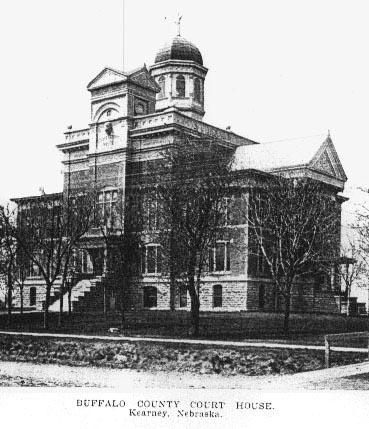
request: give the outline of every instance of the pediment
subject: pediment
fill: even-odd
[[[345,173],[337,153],[335,149],[332,141],[330,137],[328,137],[319,149],[309,164],[310,168],[336,178],[343,181],[347,181],[347,177]]]
[[[132,81],[137,83],[145,87],[145,88],[149,88],[156,92],[160,92],[160,88],[145,66],[144,67],[137,71],[129,75],[129,79]]]
[[[103,70],[88,84],[87,89],[90,90],[111,84],[119,82],[126,81],[127,79],[126,75],[119,71],[110,68],[106,68]]]

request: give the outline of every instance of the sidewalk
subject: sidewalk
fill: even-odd
[[[294,349],[325,350],[324,346],[277,343],[245,341],[225,341],[211,340],[189,339],[160,338],[144,337],[112,336],[81,335],[75,334],[63,334],[41,333],[16,332],[4,331],[0,331],[0,335],[26,336],[35,337],[39,337],[81,339],[93,340],[114,341],[139,342],[166,343],[191,344],[217,346],[221,346],[225,347],[229,346],[234,347],[273,348]],[[338,347],[331,346],[331,351],[347,352],[364,353],[368,354],[368,348]]]

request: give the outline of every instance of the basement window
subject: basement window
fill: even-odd
[[[157,288],[155,287],[145,287],[144,290],[143,300],[143,304],[144,308],[152,308],[157,307]]]

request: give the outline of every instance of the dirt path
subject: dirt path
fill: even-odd
[[[24,386],[41,387],[45,386],[58,387],[94,387],[117,388],[128,390],[147,388],[203,388],[216,389],[220,388],[235,389],[276,390],[313,389],[362,389],[369,390],[369,362],[342,367],[283,376],[234,376],[228,377],[216,375],[205,375],[157,372],[156,373],[88,367],[74,367],[45,364],[41,365],[29,363],[7,362],[2,361],[0,365],[0,386]]]

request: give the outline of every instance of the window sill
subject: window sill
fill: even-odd
[[[143,273],[142,272],[141,277],[160,277],[161,275],[161,273]]]
[[[208,275],[230,275],[231,273],[231,271],[211,271],[213,272],[208,272]]]

